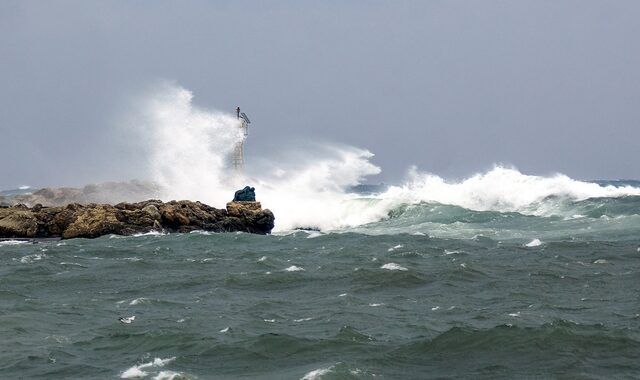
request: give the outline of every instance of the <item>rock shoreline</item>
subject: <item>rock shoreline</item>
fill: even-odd
[[[134,203],[120,203],[115,205],[91,203],[85,205],[74,203],[59,207],[45,207],[39,204],[29,207],[21,204],[13,206],[0,206],[0,238],[44,238],[59,237],[63,239],[80,238],[94,238],[108,234],[129,235],[154,231],[177,232],[188,232],[199,230],[218,232],[235,232],[239,231],[258,234],[269,234],[274,226],[274,215],[269,209],[263,210],[259,202],[229,202],[226,209],[217,209],[200,202],[178,201],[163,202],[158,199]]]

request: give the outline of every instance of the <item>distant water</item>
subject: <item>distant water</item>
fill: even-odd
[[[392,208],[388,216],[376,222],[330,231],[285,231],[269,236],[199,233],[32,242],[0,241],[0,378],[291,379],[556,378],[638,378],[640,372],[640,195],[625,195],[574,200],[558,195],[517,211],[474,210],[457,205],[428,202],[405,203]],[[133,324],[121,324],[117,318],[135,316]],[[637,183],[613,184],[630,192]],[[365,198],[353,201],[378,204],[379,200]]]

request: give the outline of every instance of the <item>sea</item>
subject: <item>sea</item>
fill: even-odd
[[[416,174],[410,183],[396,186],[362,186],[345,190],[338,200],[332,187],[294,201],[269,197],[278,191],[257,185],[258,199],[276,214],[276,227],[271,235],[195,232],[186,234],[157,232],[133,236],[105,236],[95,239],[47,240],[5,240],[0,243],[0,379],[305,379],[640,379],[640,181],[579,181],[562,175],[528,176],[512,168],[497,167],[463,180],[448,181],[434,175]]]

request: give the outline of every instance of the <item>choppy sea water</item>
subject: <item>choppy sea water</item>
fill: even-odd
[[[406,205],[393,211],[386,220],[352,229],[329,233],[302,231],[265,236],[240,233],[218,234],[199,233],[30,242],[0,241],[0,378],[313,379],[530,378],[638,378],[640,368],[640,197],[590,200],[572,205],[583,213],[574,217],[530,216],[517,213],[481,212],[437,204]],[[123,324],[117,318],[135,316],[133,323]]]

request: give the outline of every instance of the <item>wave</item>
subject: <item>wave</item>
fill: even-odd
[[[164,83],[146,96],[137,114],[133,115],[131,125],[135,125],[142,143],[140,147],[146,158],[151,179],[162,187],[162,199],[194,199],[215,205],[224,205],[238,188],[248,185],[256,186],[258,199],[276,215],[275,233],[303,228],[327,231],[358,227],[390,218],[411,206],[423,204],[457,206],[461,218],[493,218],[497,216],[476,212],[519,213],[523,215],[572,217],[577,214],[592,217],[638,213],[637,199],[640,195],[640,187],[637,182],[586,182],[573,179],[565,175],[537,176],[523,174],[513,167],[497,166],[459,181],[449,181],[439,176],[411,168],[404,183],[386,188],[362,187],[369,177],[380,173],[381,169],[370,161],[374,154],[365,149],[330,143],[298,144],[298,149],[284,150],[271,157],[254,158],[246,174],[229,170],[229,158],[234,146],[244,138],[235,115],[202,109],[193,105],[193,94],[179,85]],[[367,189],[368,194],[359,194],[357,189]]]

